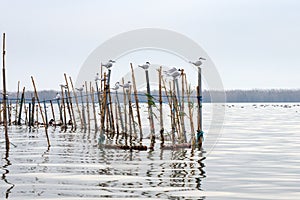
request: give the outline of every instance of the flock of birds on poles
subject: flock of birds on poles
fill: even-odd
[[[98,145],[102,148],[117,148],[129,150],[153,150],[157,139],[160,139],[160,148],[164,149],[185,148],[201,148],[203,140],[202,119],[202,109],[201,68],[202,62],[205,58],[200,57],[196,62],[189,62],[198,68],[198,85],[196,88],[196,98],[191,96],[192,92],[188,84],[184,70],[173,67],[163,70],[161,66],[157,69],[159,81],[158,94],[151,94],[149,75],[148,71],[151,66],[149,62],[137,66],[144,70],[147,87],[146,93],[141,93],[137,91],[133,65],[131,63],[131,81],[125,82],[123,77],[122,80],[111,85],[111,72],[115,61],[110,60],[106,63],[101,63],[100,72],[96,74],[95,81],[95,86],[90,82],[85,81],[81,88],[74,88],[73,83],[71,78],[64,74],[65,84],[60,85],[62,90],[53,99],[40,101],[34,78],[31,76],[34,92],[34,96],[30,99],[25,99],[25,86],[19,99],[19,92],[18,93],[14,109],[6,94],[5,65],[5,34],[3,34],[3,96],[0,112],[0,120],[4,127],[6,146],[9,150],[9,136],[7,127],[13,124],[19,127],[26,126],[31,131],[37,128],[44,128],[47,140],[48,146],[51,145],[48,133],[48,127],[58,127],[63,131],[73,131],[90,132],[91,128],[95,133],[99,133],[98,138]],[[149,146],[142,144],[145,137],[141,117],[146,114],[140,110],[142,106],[140,102],[141,96],[146,99],[145,104],[147,111],[147,119],[149,120],[147,129],[150,142]],[[164,121],[163,98],[167,99],[167,103],[170,111],[168,119],[171,127],[169,128],[164,127]],[[195,107],[197,116],[196,128],[193,120],[194,112]],[[155,117],[159,123],[159,131],[155,131],[157,123],[154,122]],[[158,117],[153,110],[154,107],[159,113]],[[15,120],[11,120],[14,112]],[[186,124],[189,120],[188,131]],[[179,88],[179,81],[181,81],[181,88]],[[197,106],[194,106],[195,98]]]

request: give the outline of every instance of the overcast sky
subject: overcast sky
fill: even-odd
[[[142,28],[159,28],[172,30],[185,35],[199,44],[207,53],[215,64],[221,76],[225,89],[280,88],[300,88],[300,1],[296,0],[184,0],[154,0],[100,1],[88,0],[84,1],[74,0],[53,0],[49,1],[31,0],[0,0],[0,31],[6,33],[7,54],[6,58],[7,76],[7,90],[16,90],[18,80],[22,81],[21,85],[31,89],[30,75],[34,75],[39,89],[59,89],[58,85],[64,80],[63,73],[66,73],[76,79],[81,66],[90,53],[102,43],[111,37],[126,31]]]

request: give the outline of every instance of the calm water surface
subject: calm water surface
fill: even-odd
[[[4,148],[4,135],[2,129],[0,139],[0,195],[1,199],[122,199],[126,198],[133,199],[238,199],[300,199],[300,106],[293,104],[227,104],[226,115],[223,132],[213,150],[193,151],[189,149],[183,149],[175,151],[165,150],[161,151],[158,143],[154,152],[144,152],[107,149],[100,149],[97,145],[97,136],[93,133],[61,133],[57,130],[50,130],[51,145],[48,149],[43,130],[30,133],[24,130],[16,130],[10,131],[11,142],[16,146],[12,145],[8,157]]]

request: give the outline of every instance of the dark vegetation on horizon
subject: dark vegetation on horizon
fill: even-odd
[[[226,95],[226,102],[300,102],[300,89],[290,90],[292,89],[254,89],[252,90],[229,90],[225,91]],[[45,90],[38,92],[41,101],[54,99],[58,91],[52,90]],[[216,97],[222,96],[222,92],[218,91],[208,91],[206,89],[203,93],[203,102],[211,102],[211,97],[212,93]],[[25,99],[31,99],[34,95],[32,91],[27,91],[25,95]],[[8,99],[15,99],[17,95],[16,91],[11,93],[7,93],[9,94]],[[146,102],[146,97],[142,91],[140,97],[141,102]],[[156,98],[157,91],[152,91],[154,98]],[[191,95],[196,98],[195,92]],[[119,95],[122,95],[121,91],[119,91]],[[22,96],[20,91],[19,98]],[[79,93],[76,94],[79,95]]]

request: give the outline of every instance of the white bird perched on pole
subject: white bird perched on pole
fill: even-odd
[[[177,70],[178,71],[174,71],[173,73],[166,74],[169,76],[173,77],[175,79],[181,75],[181,73]]]
[[[192,62],[190,61],[188,62],[198,67],[201,65],[202,65],[202,61],[200,60],[207,60],[205,58],[201,57],[200,56],[199,60],[195,61],[197,62]]]
[[[96,73],[95,80],[96,81],[97,81],[101,80],[99,76],[99,73]]]
[[[147,64],[139,65],[137,66],[140,67],[144,69],[145,70],[146,70],[150,67],[150,63],[148,62],[145,63]]]
[[[79,91],[82,92],[84,88],[84,84],[82,87],[78,88],[75,89]]]
[[[105,64],[101,63],[101,66],[103,66],[107,68],[108,69],[112,67],[113,63],[116,63],[114,62],[116,61],[110,60]]]
[[[110,89],[114,90],[118,90],[120,85],[118,81],[117,83],[116,81],[115,86],[116,87]]]
[[[58,100],[62,97],[60,95],[57,91],[55,99]]]
[[[129,81],[123,85],[118,85],[120,86],[127,89],[131,86],[131,81]]]
[[[164,70],[164,74],[165,73],[168,75],[178,70],[176,69],[178,68],[173,67],[172,68],[168,70]]]

